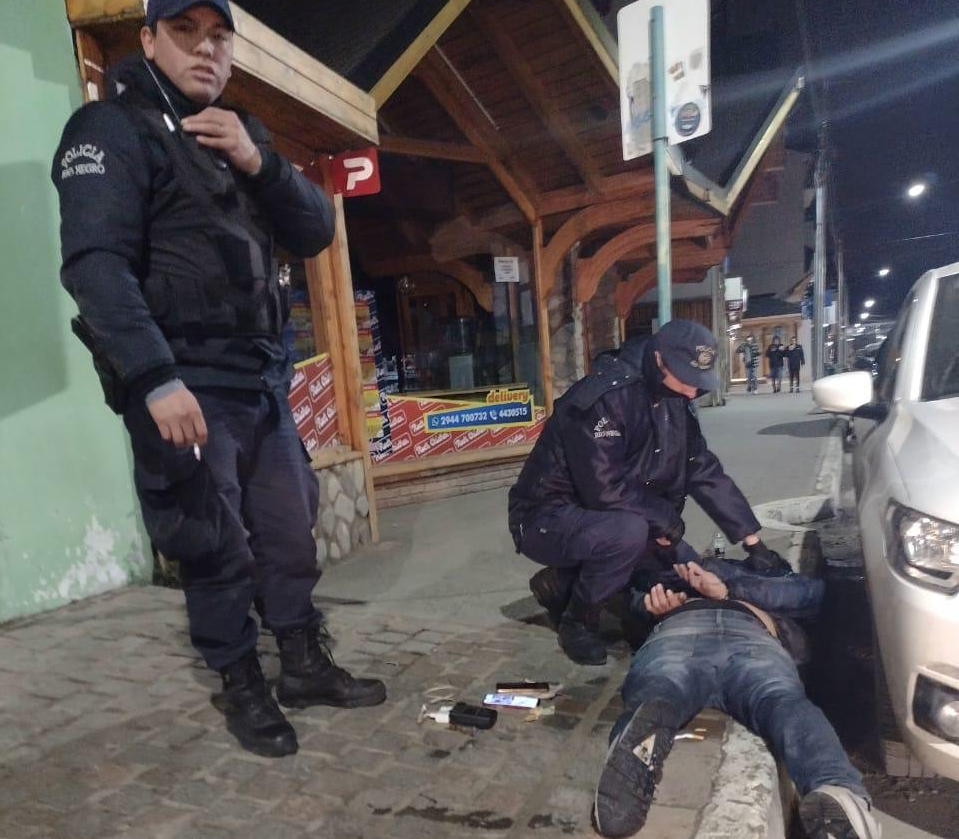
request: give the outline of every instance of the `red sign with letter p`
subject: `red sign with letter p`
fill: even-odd
[[[344,152],[332,158],[332,172],[335,192],[348,197],[376,194],[381,188],[376,148],[369,148]]]

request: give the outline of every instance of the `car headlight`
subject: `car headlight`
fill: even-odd
[[[934,518],[892,502],[889,509],[890,537],[890,559],[898,572],[916,583],[951,594],[959,591],[959,525]]]

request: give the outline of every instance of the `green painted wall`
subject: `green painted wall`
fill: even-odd
[[[0,5],[0,106],[4,128],[0,133],[0,621],[41,611],[136,580],[148,579],[151,569],[131,481],[131,464],[123,424],[105,407],[87,353],[69,331],[69,320],[76,308],[58,281],[59,258],[57,197],[48,173],[65,119],[82,103],[71,37],[62,0],[4,0]]]

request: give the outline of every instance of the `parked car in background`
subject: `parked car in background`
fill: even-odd
[[[814,400],[827,411],[852,415],[854,475],[866,579],[877,643],[878,707],[888,698],[898,728],[909,751],[929,770],[959,780],[959,262],[924,274],[911,290],[879,354],[876,378],[862,370],[822,378],[813,385]]]

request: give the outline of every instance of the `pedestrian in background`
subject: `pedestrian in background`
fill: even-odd
[[[760,355],[760,350],[756,343],[754,335],[749,334],[744,342],[737,348],[737,352],[742,355],[747,379],[747,393],[756,393],[758,388],[757,379],[757,371]]]
[[[777,393],[781,391],[781,384],[783,373],[783,368],[785,357],[785,351],[778,336],[774,336],[765,354],[769,363],[770,376],[772,387],[772,392]]]
[[[800,377],[801,367],[805,365],[805,360],[803,348],[797,341],[797,337],[793,336],[785,353],[788,366],[790,383],[790,392],[800,393]]]
[[[651,338],[626,341],[617,353],[604,353],[595,360],[590,374],[573,385],[557,403],[509,495],[509,526],[517,551],[546,567],[531,578],[530,589],[557,625],[559,644],[569,658],[580,665],[605,664],[607,648],[599,633],[599,619],[603,604],[626,588],[636,572],[672,572],[673,563],[695,558],[696,553],[682,538],[685,529],[682,514],[687,496],[692,496],[732,542],[742,542],[753,567],[771,571],[788,567],[779,555],[763,544],[758,535],[760,527],[748,501],[707,446],[690,400],[720,386],[714,368],[717,352],[716,338],[703,325],[689,321],[672,319]]]
[[[131,438],[135,483],[147,532],[157,550],[180,563],[192,644],[222,678],[223,692],[214,701],[243,749],[274,758],[297,751],[297,735],[276,703],[261,670],[256,651],[258,627],[250,612],[255,598],[279,645],[281,668],[276,696],[286,706],[329,705],[348,707],[383,703],[386,689],[378,679],[355,679],[331,660],[322,618],[310,599],[319,575],[313,529],[318,513],[318,481],[299,438],[287,399],[292,369],[280,335],[290,307],[279,278],[272,243],[305,258],[329,246],[335,227],[330,199],[273,149],[268,132],[255,118],[220,102],[233,60],[234,27],[228,0],[150,0],[140,35],[144,55],[130,56],[111,69],[108,100],[86,104],[68,120],[51,172],[61,199],[62,282],[79,306],[75,329],[90,349],[110,407],[122,416]]]

